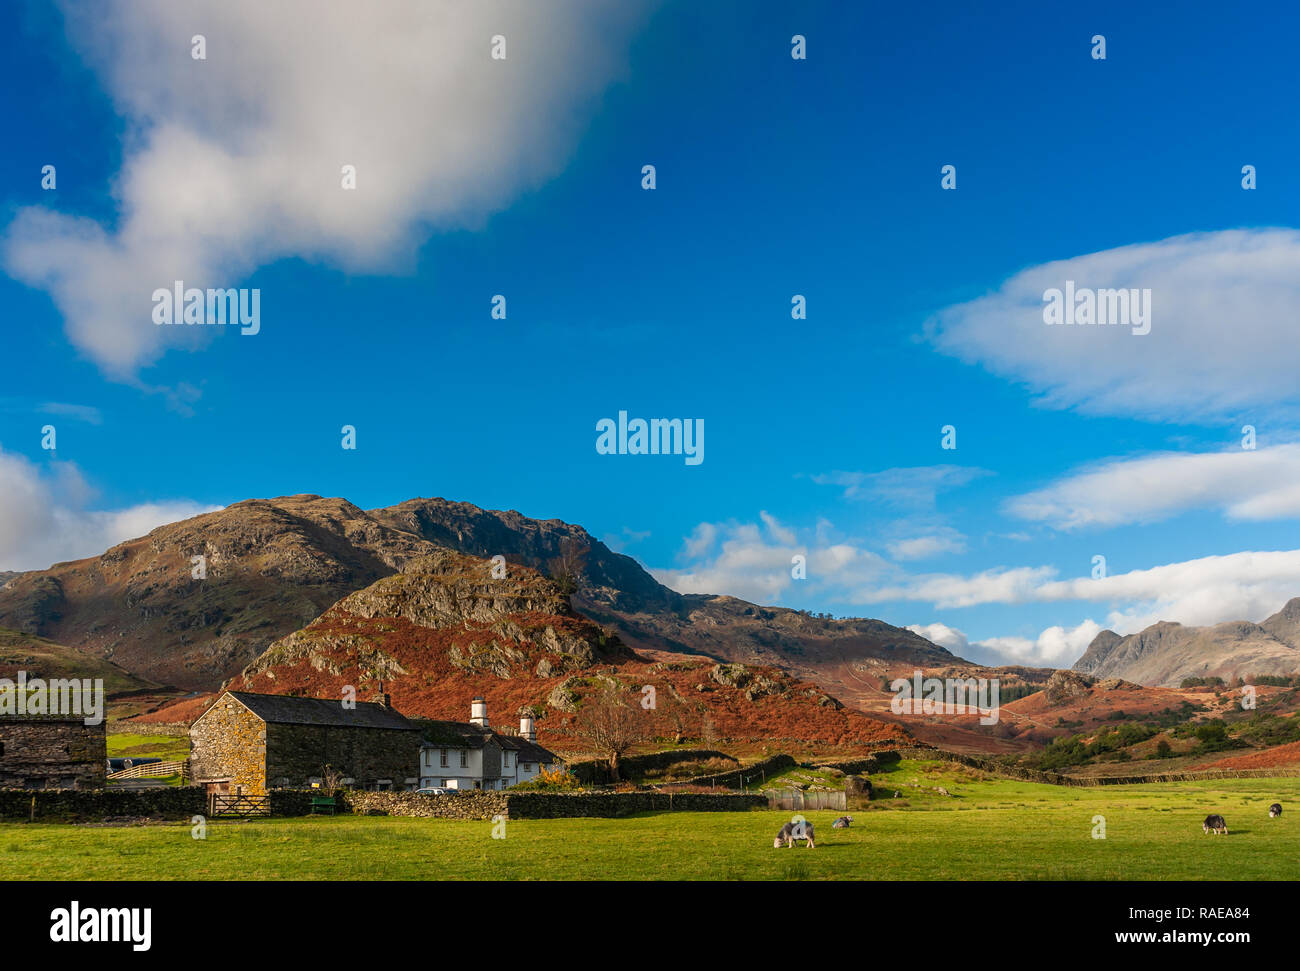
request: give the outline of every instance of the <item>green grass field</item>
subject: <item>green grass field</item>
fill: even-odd
[[[189,738],[184,736],[156,735],[147,735],[124,733],[109,733],[106,737],[107,755],[111,758],[128,756],[159,758],[165,761],[183,760],[189,757],[190,751]]]
[[[1076,789],[973,777],[968,771],[923,763],[905,763],[873,779],[879,791],[921,782],[906,798],[877,800],[869,810],[850,810],[856,821],[850,830],[831,830],[834,812],[808,813],[818,832],[818,848],[772,849],[771,838],[789,814],[774,812],[645,815],[624,819],[517,820],[506,822],[505,839],[493,839],[493,823],[380,817],[327,817],[208,823],[206,840],[193,840],[189,824],[118,827],[0,823],[0,878],[143,879],[699,879],[1114,880],[1151,879],[1300,880],[1300,779],[1255,779]],[[1225,815],[1231,835],[1204,836],[1200,822],[1209,811]],[[1276,800],[1288,808],[1280,819],[1267,819],[1266,807]],[[1092,838],[1097,814],[1106,819],[1106,839]],[[944,797],[927,787],[942,785],[952,794]]]

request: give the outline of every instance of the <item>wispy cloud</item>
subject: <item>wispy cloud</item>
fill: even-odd
[[[759,523],[700,523],[684,543],[682,554],[684,566],[673,569],[654,569],[650,571],[659,581],[681,593],[725,594],[763,604],[775,603],[800,586],[848,589],[870,582],[890,568],[883,558],[851,542],[834,540],[830,524],[821,521],[814,530],[801,531],[788,527],[766,512],[760,512]],[[805,580],[793,577],[795,556],[803,556]]]
[[[1046,523],[1061,530],[1153,522],[1195,509],[1217,509],[1232,520],[1266,520],[1300,517],[1300,444],[1290,443],[1251,451],[1239,448],[1210,453],[1163,453],[1137,458],[1115,460],[1070,474],[1041,489],[1012,498],[1005,505],[1006,512],[1021,519]]]
[[[878,501],[897,507],[925,510],[934,508],[939,493],[965,486],[976,479],[993,473],[985,469],[952,465],[936,465],[917,467],[892,468],[877,472],[838,471],[810,476],[816,484],[843,487],[843,497],[850,499]]]
[[[1031,267],[1012,276],[993,294],[940,311],[926,325],[927,335],[938,350],[1030,387],[1046,406],[1077,409],[1089,413],[1153,419],[1206,420],[1245,414],[1264,406],[1285,406],[1293,413],[1300,402],[1300,386],[1296,381],[1295,321],[1300,314],[1300,232],[1287,229],[1225,231],[1178,236],[1158,242],[1132,245]],[[1151,289],[1151,330],[1139,337],[1126,326],[1047,326],[1043,319],[1043,293],[1070,280],[1085,288]]]

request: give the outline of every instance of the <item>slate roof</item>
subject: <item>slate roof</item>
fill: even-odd
[[[503,749],[517,751],[519,761],[525,762],[550,763],[558,761],[558,757],[541,746],[519,736],[513,736],[501,735],[498,739]]]
[[[489,739],[494,737],[503,750],[517,752],[520,760],[526,762],[551,763],[559,761],[558,757],[541,746],[518,736],[505,735],[468,723],[431,721],[423,723],[423,747],[438,748],[442,747],[479,749],[483,747]]]
[[[356,702],[354,708],[345,708],[340,700],[275,695],[230,691],[229,695],[241,703],[265,722],[272,724],[288,724],[418,731],[418,727],[394,709],[373,702]]]

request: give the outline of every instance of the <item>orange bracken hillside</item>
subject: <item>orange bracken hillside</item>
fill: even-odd
[[[304,629],[278,640],[227,687],[238,690],[338,698],[349,684],[364,701],[388,692],[395,708],[410,716],[465,720],[472,697],[484,696],[495,725],[511,724],[525,708],[536,716],[540,740],[564,752],[582,746],[571,730],[576,713],[591,696],[613,685],[638,709],[644,684],[655,688],[655,707],[646,713],[656,736],[725,739],[745,746],[803,747],[810,743],[861,752],[909,741],[906,730],[845,708],[815,685],[773,667],[718,663],[709,658],[649,650],[634,652],[573,610],[554,582],[527,568],[511,566],[509,579],[493,579],[490,561],[445,551],[407,564],[401,571],[341,600]],[[207,695],[147,715],[148,721],[192,721],[212,699]]]

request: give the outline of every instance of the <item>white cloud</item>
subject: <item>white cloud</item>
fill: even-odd
[[[857,596],[858,602],[873,603],[895,600],[927,601],[939,608],[966,607],[989,603],[1023,603],[1036,599],[1035,592],[1058,572],[1054,567],[1019,567],[1010,569],[996,568],[968,576],[953,574],[921,574],[908,577],[890,586],[860,591]]]
[[[993,473],[980,468],[951,465],[892,468],[873,473],[842,471],[813,475],[812,480],[815,484],[842,486],[844,498],[881,501],[895,506],[927,509],[935,507],[938,493],[964,486],[976,479]]]
[[[993,637],[973,642],[960,630],[937,622],[927,625],[909,625],[909,629],[962,657],[980,663],[992,665],[1005,664],[1056,667],[1069,667],[1081,656],[1103,627],[1089,619],[1072,628],[1054,626],[1043,630],[1035,639],[1012,636]]]
[[[4,240],[3,261],[10,275],[51,293],[72,341],[109,373],[126,378],[171,347],[205,341],[214,328],[159,327],[150,320],[152,291],[178,280],[201,288],[237,286],[252,270],[286,256],[323,261],[358,273],[412,267],[417,247],[434,230],[480,226],[486,217],[560,172],[605,87],[623,74],[626,43],[648,8],[645,2],[490,0],[392,0],[371,4],[322,4],[305,0],[207,0],[182,4],[161,0],[126,0],[98,5],[64,0],[69,40],[99,73],[127,127],[123,164],[114,188],[121,216],[112,230],[83,218],[32,207],[19,211]],[[342,165],[357,166],[357,190],[340,188]],[[207,60],[192,60],[190,38],[205,35]],[[506,37],[506,60],[490,58],[491,38]],[[286,306],[292,298],[263,295],[263,327],[269,306]]]
[[[962,553],[966,551],[965,537],[955,530],[946,528],[927,535],[897,540],[887,543],[887,549],[894,558],[900,560],[918,560],[945,553]]]
[[[806,586],[821,589],[853,589],[878,577],[889,566],[882,558],[851,543],[832,541],[829,524],[821,521],[812,533],[802,536],[766,512],[760,512],[760,523],[700,523],[684,543],[682,557],[687,565],[677,569],[650,569],[656,579],[680,593],[725,594],[761,604],[775,604],[785,592]],[[806,559],[806,580],[792,578],[792,557],[802,554]]]
[[[1292,443],[1254,450],[1236,449],[1214,453],[1164,453],[1133,459],[1116,460],[1066,476],[1044,488],[1008,500],[1004,508],[1011,515],[1068,530],[1085,526],[1108,527],[1131,523],[1148,523],[1194,509],[1217,508],[1233,520],[1264,520],[1300,516],[1300,444]]]
[[[1268,405],[1297,403],[1295,322],[1300,313],[1300,231],[1273,229],[1227,231],[1179,236],[1153,243],[1133,245],[1031,267],[1010,278],[995,293],[940,311],[925,327],[938,350],[1030,387],[1051,407],[1074,407],[1089,413],[1163,419],[1210,419]],[[1081,287],[1151,289],[1151,331],[1140,337],[1124,326],[1047,326],[1043,319],[1043,292],[1071,280]]]
[[[155,527],[221,508],[184,500],[143,504],[116,510],[92,510],[85,508],[95,494],[75,465],[57,462],[45,473],[25,458],[0,451],[0,570],[29,570],[45,568],[56,562],[97,555],[117,543],[146,534]]]
[[[1081,601],[1111,605],[1106,625],[1121,634],[1132,633],[1160,620],[1202,626],[1237,620],[1262,620],[1300,592],[1300,550],[1260,552],[1249,551],[1195,559],[1099,578],[1055,579],[1057,572],[1053,567],[1025,567],[991,570],[970,576],[943,574],[918,575],[891,586],[864,590],[856,598],[861,603],[905,600],[927,602],[939,609],[993,604],[1015,604]]]

